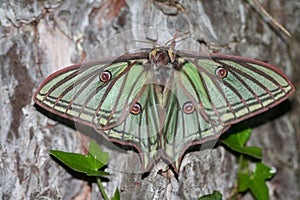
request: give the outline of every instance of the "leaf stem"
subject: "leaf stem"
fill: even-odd
[[[104,199],[105,200],[109,200],[109,199],[106,193],[102,184],[101,179],[98,175],[97,178],[96,176],[98,186],[101,193]]]
[[[240,154],[238,160],[238,166],[239,164],[238,169],[238,173],[241,173],[242,171],[243,165],[242,167],[243,163],[243,158],[244,158],[242,154]]]

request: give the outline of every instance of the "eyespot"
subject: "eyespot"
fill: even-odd
[[[195,106],[190,102],[186,102],[183,106],[182,110],[183,108],[183,110],[186,114],[190,114],[195,110]]]
[[[99,75],[100,81],[105,83],[111,80],[112,76],[110,71],[104,71]]]
[[[215,72],[216,76],[218,76],[218,77],[223,79],[224,78],[226,77],[228,72],[226,71],[228,70],[222,67],[218,67]]]
[[[140,113],[142,109],[141,105],[137,102],[132,106],[132,107],[130,111],[132,115],[133,114],[136,115]]]

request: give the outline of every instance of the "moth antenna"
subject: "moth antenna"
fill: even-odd
[[[184,39],[182,38],[185,34],[186,35],[190,33],[189,31],[182,33],[181,33],[178,31],[177,30],[173,38],[167,41],[164,46],[168,46],[168,43],[170,43],[169,47],[170,46],[172,48],[174,48],[176,44],[176,39],[179,38]]]
[[[151,44],[154,46],[152,47],[159,46],[159,45],[157,42],[153,41],[139,40],[131,40],[134,42],[138,42],[146,44]]]

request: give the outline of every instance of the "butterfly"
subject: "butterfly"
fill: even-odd
[[[118,144],[131,146],[139,153],[144,171],[148,171],[158,159],[162,159],[173,167],[174,171],[178,173],[184,153],[192,146],[216,139],[232,125],[267,110],[285,100],[295,91],[294,86],[285,74],[277,68],[269,64],[255,60],[236,56],[214,53],[202,53],[190,51],[176,50],[172,47],[158,47],[135,53],[127,54],[111,59],[105,59],[94,62],[73,65],[58,71],[48,77],[38,88],[34,95],[34,102],[46,110],[59,116],[92,127],[107,140]]]

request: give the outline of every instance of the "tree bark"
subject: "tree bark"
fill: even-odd
[[[246,1],[239,0],[231,1],[152,1],[116,0],[94,1],[10,1],[2,2],[0,6],[0,46],[0,84],[1,88],[0,103],[0,153],[1,157],[0,170],[0,199],[102,199],[95,182],[91,183],[74,176],[49,157],[49,149],[54,149],[71,152],[84,152],[82,137],[77,134],[75,130],[38,112],[33,102],[32,97],[39,84],[49,75],[60,68],[89,59],[103,58],[128,52],[138,47],[154,45],[133,40],[154,40],[161,45],[174,37],[174,31],[189,32],[192,50],[218,52],[252,58],[272,63],[286,73],[297,88],[299,87],[300,39],[300,4],[293,0],[261,0],[263,7],[291,32],[292,37],[288,38],[268,24]],[[188,153],[185,157],[177,179],[172,175],[168,178],[156,173],[166,165],[162,162],[154,167],[148,176],[142,178],[141,173],[134,173],[134,169],[139,165],[137,158],[129,157],[124,161],[120,161],[121,157],[107,147],[103,147],[112,154],[112,165],[121,164],[120,171],[112,167],[107,169],[111,174],[105,184],[106,190],[111,197],[116,187],[120,188],[122,199],[196,199],[215,190],[219,190],[224,198],[228,197],[233,187],[237,168],[236,158],[221,146],[215,148]],[[299,111],[300,95],[298,90],[279,110],[275,118],[255,125],[250,144],[262,147],[264,154],[263,161],[277,169],[277,175],[268,182],[270,199],[300,199],[300,179],[299,158],[300,128]],[[271,119],[275,111],[263,116]],[[152,29],[137,29],[145,27],[155,27]],[[113,36],[121,32],[117,40]],[[253,199],[248,193],[245,198]],[[281,113],[284,108],[287,112]]]

